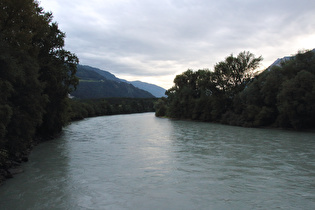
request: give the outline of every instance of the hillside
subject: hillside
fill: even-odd
[[[135,98],[154,98],[154,96],[150,93],[141,89],[137,88],[130,84],[107,79],[103,76],[92,70],[92,67],[78,65],[76,76],[80,79],[79,85],[75,91],[70,94],[77,98],[84,99],[116,97]]]
[[[90,71],[96,72],[99,75],[109,80],[111,80],[117,82],[121,82],[121,79],[118,78],[114,75],[107,71],[101,70],[97,68],[92,67],[87,65],[78,65],[78,68],[77,66],[78,71],[87,70],[89,71],[89,74],[93,74]],[[123,82],[125,82],[124,80]]]
[[[132,81],[130,82],[123,79],[118,78],[110,72],[96,68],[86,65],[78,65],[78,69],[84,69],[88,70],[93,71],[104,77],[109,80],[111,80],[117,82],[123,82],[131,84],[135,87],[139,88],[143,90],[147,91],[156,97],[166,97],[165,92],[167,90],[159,86],[152,84],[139,81]]]
[[[138,88],[145,90],[149,92],[156,97],[160,98],[161,97],[166,97],[165,93],[166,91],[165,89],[156,85],[152,84],[139,81],[134,81],[130,82],[132,85]]]

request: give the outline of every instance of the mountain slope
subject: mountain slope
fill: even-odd
[[[154,96],[150,93],[141,89],[137,88],[132,85],[128,83],[122,82],[118,82],[111,80],[107,79],[103,76],[97,73],[89,68],[85,66],[78,66],[77,72],[76,76],[80,78],[80,82],[75,91],[70,94],[77,98],[85,99],[98,98],[116,97],[135,98],[154,98]]]
[[[281,63],[286,61],[292,58],[291,56],[286,56],[282,58],[279,58],[271,64],[268,68],[269,70],[270,67],[277,66],[281,66]]]
[[[130,82],[116,77],[115,75],[110,73],[110,72],[96,68],[85,65],[78,65],[78,69],[84,68],[84,69],[88,70],[93,71],[106,78],[106,79],[118,82],[124,82],[129,83],[136,87],[149,92],[150,93],[154,96],[157,97],[165,97],[165,93],[166,89],[163,88],[156,85],[139,81],[134,81]]]
[[[107,71],[101,70],[97,68],[92,67],[87,65],[78,65],[78,70],[82,70],[82,69],[86,70],[93,71],[109,80],[115,81],[117,82],[121,82],[121,80],[114,75]]]
[[[133,81],[129,83],[133,84],[132,85],[141,89],[145,90],[149,92],[156,97],[163,97],[167,96],[165,94],[166,90],[163,88],[153,84],[143,82],[139,81]]]
[[[272,63],[267,69],[268,70],[272,69],[270,68],[274,66],[278,66],[280,67],[282,62],[288,61],[289,60],[295,57],[295,55],[293,56],[287,56],[280,58],[279,58]],[[315,48],[311,51],[315,53]]]

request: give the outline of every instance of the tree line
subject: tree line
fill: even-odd
[[[72,121],[76,120],[80,120],[88,117],[92,117],[108,115],[125,114],[137,113],[150,112],[154,112],[154,103],[158,100],[155,98],[104,98],[100,99],[76,99],[70,100],[70,104],[71,108],[70,113],[70,117]]]
[[[273,66],[259,74],[255,74],[255,70],[259,67],[262,57],[255,57],[252,53],[243,51],[236,56],[230,55],[225,60],[216,64],[213,71],[206,69],[196,71],[188,70],[175,77],[174,82],[174,86],[166,92],[167,98],[161,98],[155,103],[156,116],[165,116],[173,118],[197,120],[222,123],[232,125],[251,127],[263,127],[261,126],[301,129],[315,129],[315,54],[311,51],[302,51],[298,53],[290,59],[282,62],[280,66]]]
[[[78,79],[75,75],[78,62],[78,58],[72,53],[64,49],[64,42],[65,34],[58,28],[58,24],[52,21],[53,17],[51,13],[45,11],[40,7],[38,2],[33,0],[1,0],[0,5],[0,113],[0,168],[6,167],[8,159],[19,161],[24,153],[34,143],[35,139],[42,139],[50,137],[60,132],[63,126],[69,122],[70,118],[69,111],[70,107],[68,95],[78,83]]]

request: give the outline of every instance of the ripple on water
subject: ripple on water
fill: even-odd
[[[151,209],[309,209],[313,209],[315,205],[315,153],[314,133],[300,133],[275,130],[242,128],[199,122],[177,121],[167,119],[155,118],[153,113],[111,116],[91,118],[76,122],[66,127],[59,139],[44,143],[35,148],[30,157],[30,161],[23,166],[25,172],[8,181],[0,189],[0,203],[1,209]]]

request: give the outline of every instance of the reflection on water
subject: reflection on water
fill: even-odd
[[[0,209],[166,209],[315,209],[315,134],[274,130],[252,129],[197,122],[168,120],[154,117],[153,113],[132,115],[123,115],[92,118],[74,123],[67,127],[60,138],[38,145],[30,156],[30,162],[24,165],[25,172],[6,182],[0,189]]]

